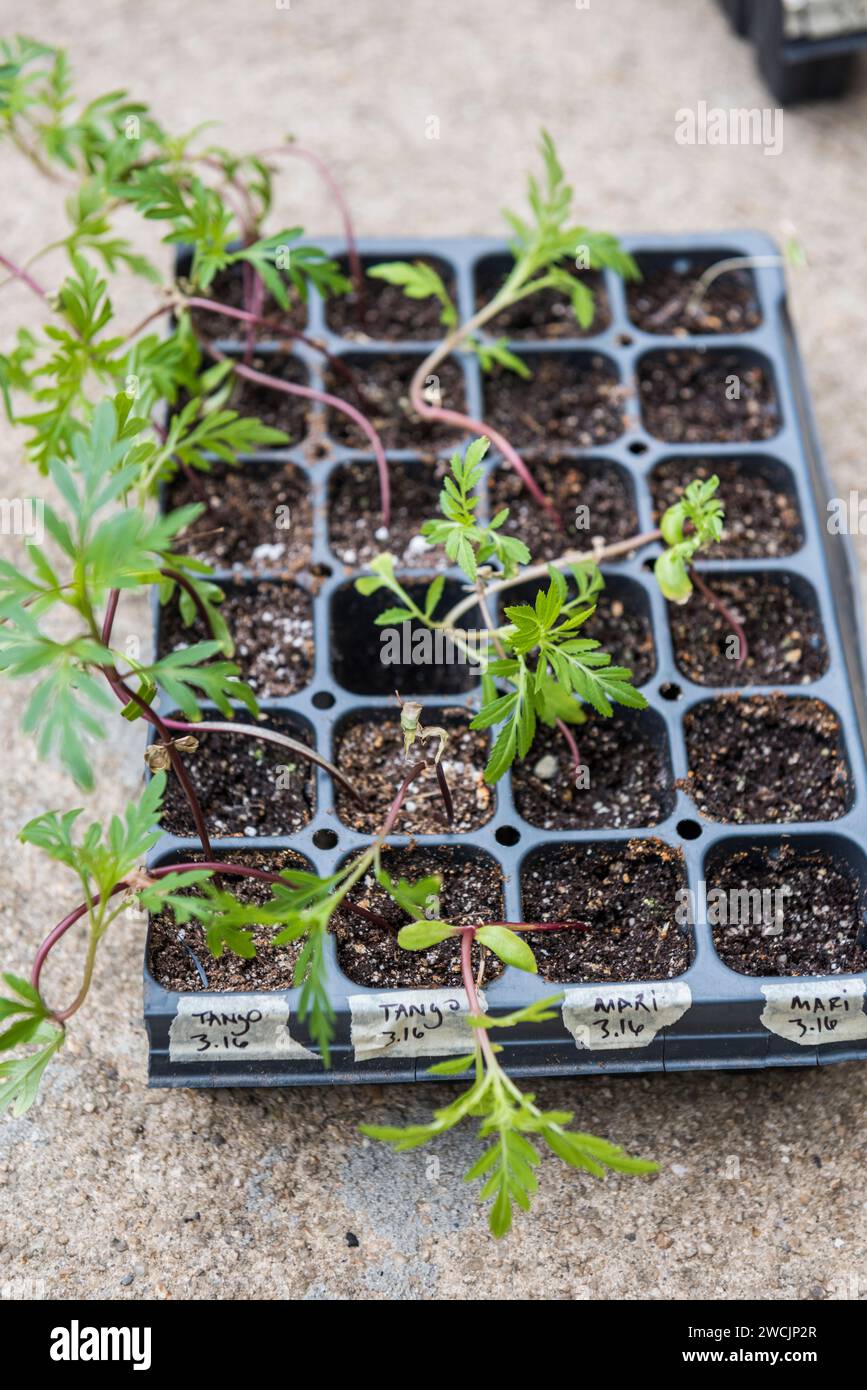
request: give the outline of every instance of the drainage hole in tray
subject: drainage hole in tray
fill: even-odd
[[[498,843],[507,846],[515,846],[520,840],[521,836],[519,830],[511,826],[502,826],[495,831],[495,838]]]
[[[328,829],[320,829],[313,834],[313,843],[318,849],[327,850],[335,848],[338,842],[338,836],[335,831]]]
[[[702,826],[696,821],[689,819],[683,819],[677,823],[676,829],[679,836],[683,839],[690,841],[698,839],[702,833]]]
[[[312,702],[315,708],[324,710],[333,707],[336,702],[336,699],[333,693],[329,691],[319,691],[314,694],[312,698]]]
[[[682,689],[676,682],[666,681],[659,686],[659,693],[662,698],[669,701],[676,701],[682,698]]]

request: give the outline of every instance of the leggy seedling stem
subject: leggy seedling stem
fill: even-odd
[[[277,874],[251,866],[234,864],[210,859],[204,859],[154,868],[148,871],[148,877],[157,880],[172,873],[206,869],[218,874],[253,877],[272,883],[286,882]],[[34,989],[39,990],[42,968],[49,953],[66,932],[85,915],[99,905],[100,899],[98,893],[88,902],[80,904],[57,924],[43,941],[36,954],[31,972],[31,983]],[[111,895],[130,889],[131,885],[126,879],[112,887]],[[72,1011],[68,1010],[53,1016],[60,1022],[70,1016]]]
[[[195,723],[171,718],[162,721],[167,729],[193,734],[204,733],[221,733],[251,737],[260,741],[272,743],[322,768],[357,802],[363,805],[365,800],[347,777],[336,767],[314,749],[290,737],[272,729],[230,721],[200,721]]]
[[[558,525],[562,527],[562,520],[552,502],[544,495],[518,452],[502,434],[486,423],[466,414],[429,403],[424,394],[426,378],[434,372],[435,368],[448,354],[445,344],[456,336],[451,333],[448,338],[423,361],[414,375],[410,387],[410,402],[416,414],[426,421],[440,421],[466,431],[487,436],[493,445],[516,472],[538,505],[550,514]],[[472,320],[465,326],[468,330]]]
[[[166,749],[173,769],[177,776],[190,810],[203,851],[208,856],[213,857],[206,823],[201,806],[186,769],[182,755],[176,747],[170,731],[150,705],[126,684],[114,666],[105,665],[101,669],[111,689],[120,702],[125,705],[131,702],[138,707],[144,719],[154,727]],[[112,590],[109,594],[100,637],[103,646],[109,647],[119,598],[119,590]]]
[[[686,313],[690,316],[696,316],[710,287],[716,279],[727,273],[743,269],[776,268],[788,264],[788,258],[778,254],[732,257],[721,260],[708,267],[696,282],[686,305]]]
[[[340,213],[347,247],[347,257],[350,268],[350,275],[355,287],[360,319],[364,318],[364,278],[351,211],[341,188],[325,161],[315,152],[290,141],[283,145],[264,149],[256,152],[258,158],[291,155],[303,159],[314,167],[326,185]]]
[[[0,264],[10,272],[11,277],[21,282],[33,291],[38,297],[44,301],[48,298],[47,293],[29,272],[4,255],[0,254]]]
[[[719,612],[738,640],[738,656],[736,660],[736,668],[741,669],[747,659],[749,651],[747,638],[743,627],[730,607],[715,593],[695,567],[690,567],[689,576],[692,582],[707,602]]]
[[[599,563],[633,552],[661,539],[661,533],[659,529],[637,534],[637,536],[589,551],[567,550],[554,560],[526,567],[510,578],[491,581],[484,587],[487,597],[532,580],[547,578],[550,565],[559,570],[590,562]],[[452,607],[439,625],[447,629],[453,627],[463,615],[478,604],[478,595],[475,590]]]
[[[389,527],[391,505],[389,472],[384,450],[378,434],[363,414],[348,403],[329,393],[319,391],[311,387],[289,382],[262,372],[230,358],[210,344],[206,351],[217,361],[229,361],[235,374],[256,384],[292,395],[314,400],[343,413],[361,429],[370,443],[377,465],[380,487],[381,508],[384,526]]]
[[[321,354],[331,368],[350,384],[358,399],[362,409],[367,409],[366,399],[356,375],[342,357],[336,356],[320,341],[311,337],[300,330],[292,328],[274,317],[224,304],[218,301],[198,296],[186,296],[175,300],[178,306],[226,316],[251,325],[273,330],[282,340],[287,338],[300,342]],[[142,328],[141,324],[127,337],[133,337]],[[157,314],[165,312],[162,308]]]
[[[174,746],[172,731],[193,734],[204,732],[223,733],[251,737],[260,741],[271,742],[322,768],[358,802],[363,803],[363,798],[342,772],[314,749],[275,730],[231,721],[200,721],[196,723],[159,716],[129,687],[112,667],[111,685],[117,697],[125,703],[130,700],[140,708],[144,716],[156,729],[168,751],[176,772],[180,763],[184,777],[179,776],[198,829],[199,817],[204,827],[204,818],[193,790],[189,783],[180,753]],[[113,589],[108,598],[102,632],[102,645],[109,646],[120,592]],[[180,583],[184,577],[171,570],[162,570],[163,574]],[[209,626],[207,614],[200,606],[199,610],[204,622]],[[210,846],[202,844],[205,852],[210,853]],[[199,598],[192,589],[194,599]]]
[[[371,846],[352,867],[352,872],[335,895],[339,903],[373,862],[378,862],[382,844],[393,828],[409,788],[428,765],[423,760],[412,767],[401,784],[390,806],[380,832]],[[203,869],[211,871],[215,876],[224,874],[251,877],[274,884],[286,883],[280,874],[257,867],[216,860],[209,851],[203,859],[158,867],[147,871],[148,878],[157,880],[170,874]],[[39,992],[42,968],[49,953],[70,928],[84,916],[100,906],[100,897],[97,893],[87,902],[80,904],[57,924],[46,937],[37,951],[31,972],[31,985]],[[77,1010],[86,995],[92,972],[93,958],[89,945],[85,982],[72,1008],[52,1014],[55,1021],[64,1022]],[[390,925],[377,914],[347,901],[346,908],[379,925]],[[127,879],[112,887],[110,896],[134,887]],[[93,953],[98,942],[92,941]]]

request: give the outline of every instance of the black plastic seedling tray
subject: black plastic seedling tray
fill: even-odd
[[[754,43],[759,68],[773,95],[785,105],[840,96],[850,87],[858,51],[867,47],[867,9],[861,0],[805,0],[801,4],[788,3],[784,0],[719,0],[735,31]]]
[[[688,772],[683,717],[722,691],[694,683],[676,666],[666,608],[643,551],[605,569],[607,581],[630,587],[651,617],[657,668],[643,687],[652,708],[638,717],[649,720],[670,765],[669,813],[653,826],[585,831],[535,830],[516,811],[510,775],[497,784],[494,815],[474,834],[415,836],[417,843],[460,845],[467,857],[490,856],[502,869],[507,920],[522,920],[522,871],[559,844],[616,843],[652,837],[683,853],[686,878],[697,902],[690,967],[677,980],[561,986],[510,968],[484,989],[489,1011],[497,1015],[563,988],[566,1004],[549,1023],[504,1031],[505,1062],[520,1076],[812,1064],[867,1057],[865,975],[761,979],[734,972],[718,957],[707,921],[704,881],[718,854],[760,843],[829,848],[851,868],[863,893],[867,884],[864,738],[867,716],[859,607],[848,543],[825,525],[829,492],[779,270],[753,271],[761,323],[753,332],[685,339],[641,332],[630,319],[623,283],[605,275],[611,323],[595,337],[515,343],[521,352],[604,356],[625,387],[625,430],[611,445],[575,454],[605,460],[630,480],[641,531],[653,526],[649,478],[661,460],[690,457],[773,465],[801,515],[801,545],[783,558],[708,564],[706,573],[791,575],[815,605],[827,641],[828,667],[816,681],[785,688],[783,698],[823,700],[839,717],[852,794],[846,814],[829,822],[725,824],[702,818],[679,784]],[[332,1069],[325,1071],[296,1015],[297,991],[237,996],[167,992],[145,967],[144,987],[151,1084],[159,1086],[253,1086],[423,1079],[436,1050],[424,1039],[440,1037],[446,1050],[466,1050],[454,1030],[455,991],[392,990],[386,998],[351,981],[338,967],[335,944],[329,939],[329,988],[338,1019]],[[292,463],[308,481],[313,507],[313,568],[325,576],[312,598],[315,652],[310,684],[291,698],[262,701],[266,711],[288,711],[330,758],[342,722],[356,713],[395,710],[387,678],[379,695],[357,693],[372,681],[353,638],[370,630],[376,602],[367,600],[370,617],[344,619],[355,575],[329,548],[326,508],[330,478],[346,461],[371,457],[316,437],[315,453],[308,442],[256,457],[256,468]],[[643,426],[635,380],[644,354],[700,348],[761,360],[774,381],[781,421],[778,434],[761,443],[669,445]],[[369,842],[340,821],[329,776],[315,772],[315,812],[297,835],[215,841],[220,851],[294,848],[323,874]],[[452,267],[462,319],[473,310],[475,272],[483,258],[507,254],[502,243],[489,239],[419,240],[395,239],[365,241],[361,252],[374,260],[433,255]],[[742,233],[625,237],[624,245],[646,263],[705,264],[727,255],[761,256],[776,249],[764,235]],[[322,303],[312,297],[307,332],[338,354],[424,353],[427,343],[342,341],[328,330]],[[459,353],[469,412],[484,419],[482,374],[475,356]],[[455,696],[453,688],[423,697],[429,723],[440,705],[478,703],[477,685]],[[165,835],[150,856],[153,864],[186,858],[193,842]],[[352,1037],[352,1012],[379,1037],[378,1050],[357,1060]],[[296,349],[313,385],[323,384],[321,355],[302,346]],[[226,584],[282,577],[225,571],[217,577]],[[739,695],[769,694],[772,687],[747,686]],[[260,343],[256,353],[268,357],[277,344]],[[413,459],[411,451],[397,450],[391,459]],[[337,242],[324,243],[335,256],[344,250]],[[441,455],[462,442],[455,435]],[[387,1044],[388,1029],[401,1040]]]

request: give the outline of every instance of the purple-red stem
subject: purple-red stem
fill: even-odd
[[[362,411],[369,408],[367,400],[355,374],[343,358],[336,356],[321,342],[288,325],[273,317],[223,304],[218,301],[195,296],[183,299],[185,307],[212,313],[218,313],[237,320],[269,329],[279,336],[299,341],[322,355],[333,371],[347,382],[355,393]],[[127,336],[135,336],[137,329]]]
[[[256,152],[259,157],[264,157],[288,154],[304,159],[314,167],[328,188],[331,195],[337,206],[342,220],[351,278],[355,286],[359,314],[359,318],[363,320],[365,314],[364,295],[364,277],[353,222],[348,203],[339,185],[328,167],[319,155],[312,151],[292,143]]]
[[[186,577],[176,570],[169,568],[164,568],[159,571],[163,576],[173,581],[189,595],[193,602],[201,622],[210,633],[212,638],[216,638],[206,607],[195,587]]]
[[[212,851],[204,815],[181,755],[175,747],[171,733],[159,717],[143,699],[124,682],[114,666],[102,666],[102,670],[113,692],[123,705],[131,702],[137,706],[145,720],[155,728],[166,749],[174,771],[182,788],[190,809],[203,852],[211,856]],[[112,590],[109,595],[101,633],[103,645],[109,647],[120,591]]]
[[[384,526],[389,528],[391,504],[388,465],[380,438],[370,423],[362,413],[348,403],[328,393],[306,386],[289,382],[259,371],[229,358],[218,349],[210,345],[206,349],[211,356],[220,361],[230,361],[235,374],[255,383],[287,394],[317,401],[344,414],[360,428],[369,441],[375,457],[379,475],[382,517]]]
[[[0,264],[10,272],[12,276],[27,286],[44,302],[47,298],[47,293],[44,289],[27,270],[19,266],[4,255],[0,254]]]
[[[562,719],[556,720],[556,726],[568,744],[574,767],[576,777],[581,773],[581,767],[580,752],[576,741],[568,724]]]
[[[491,922],[481,923],[472,930],[477,930],[483,926],[500,926],[516,932],[525,931],[536,931],[591,930],[586,922],[572,921],[564,922],[546,922],[542,923],[530,922],[513,923],[509,922]]]
[[[331,353],[324,344],[313,338],[273,317],[223,304],[218,301],[198,296],[184,297],[183,303],[185,307],[222,315],[253,325],[259,325],[287,338],[295,339],[321,354],[332,369],[349,383],[364,408],[368,407],[356,375],[342,358]],[[132,337],[142,328],[143,322],[127,336]],[[158,313],[168,311],[162,308]],[[168,309],[175,307],[169,304]]]
[[[483,1013],[476,986],[472,963],[472,947],[475,936],[476,927],[461,928],[461,942],[460,955],[462,980],[467,996],[470,1014],[481,1017]],[[489,1065],[495,1063],[495,1054],[486,1028],[478,1028],[479,1043]]]
[[[538,505],[545,510],[560,529],[564,529],[563,520],[553,503],[542,492],[523,460],[506,438],[483,421],[460,412],[428,404],[414,382],[411,391],[411,401],[414,409],[421,418],[431,421],[441,421],[476,434],[486,436],[503,457],[514,469]]]
[[[239,721],[206,721],[192,722],[165,717],[162,722],[167,729],[188,734],[213,733],[225,733],[254,738],[282,746],[326,771],[360,806],[365,807],[365,799],[341,770],[312,749],[271,729],[261,728],[256,724],[246,724]]]
[[[690,579],[708,603],[718,611],[737,638],[739,645],[739,655],[736,662],[736,668],[740,669],[747,659],[749,648],[744,628],[737,619],[732,611],[718,596],[694,567],[690,567],[689,573]]]
[[[402,783],[389,809],[378,838],[383,839],[391,833],[406,794],[413,781],[427,766],[427,762],[419,762],[412,767]]]
[[[447,818],[449,825],[452,826],[454,821],[454,807],[452,797],[447,782],[444,771],[440,763],[436,761],[435,766],[437,779],[440,791],[444,804]]]
[[[226,873],[259,878],[271,882],[287,882],[278,874],[245,865],[236,865],[213,860],[193,861],[163,866],[149,870],[149,877],[158,879],[174,872],[185,872],[197,869],[207,869],[215,873]],[[90,903],[81,904],[58,923],[41,944],[35,958],[31,972],[31,983],[34,989],[39,990],[41,972],[44,962],[53,947],[71,926],[102,900],[98,893]],[[112,888],[110,896],[129,887],[127,880],[123,880]],[[54,1018],[62,1019],[61,1015],[55,1013]]]
[[[260,317],[264,306],[265,292],[264,282],[255,267],[249,262],[244,262],[243,266],[244,284],[244,308],[254,319]],[[252,361],[256,343],[255,334],[255,323],[251,322],[248,329],[244,357],[245,364],[249,365]]]

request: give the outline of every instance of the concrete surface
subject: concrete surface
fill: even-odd
[[[595,1182],[545,1161],[535,1212],[495,1246],[460,1174],[476,1151],[469,1131],[426,1153],[398,1158],[359,1139],[354,1125],[370,1115],[397,1122],[421,1119],[448,1088],[201,1094],[147,1092],[140,987],[142,932],[131,923],[118,926],[103,948],[94,995],[34,1112],[0,1128],[0,1291],[16,1296],[143,1298],[721,1298],[867,1296],[863,1122],[867,1069],[857,1066],[748,1075],[681,1075],[540,1085],[546,1103],[575,1108],[580,1124],[664,1163],[656,1180]],[[84,94],[127,85],[177,129],[222,116],[222,138],[239,148],[276,140],[288,129],[319,150],[343,180],[363,232],[496,232],[500,206],[518,204],[540,122],[555,133],[588,223],[622,229],[778,228],[784,217],[796,222],[813,268],[793,279],[791,295],[826,450],[839,490],[861,485],[867,378],[867,315],[864,311],[867,71],[847,103],[786,113],[784,154],[772,159],[756,148],[681,147],[673,141],[674,112],[685,105],[766,106],[749,49],[732,36],[709,0],[593,0],[588,9],[563,0],[384,2],[373,0],[210,1],[45,0],[25,23],[37,36],[68,46]],[[36,943],[75,893],[49,888],[40,858],[14,842],[22,822],[47,807],[81,804],[66,777],[32,761],[30,746],[17,732],[22,692],[0,683],[4,754],[0,918],[4,967],[26,969]],[[19,258],[59,233],[60,197],[3,148],[0,247]],[[136,789],[140,735],[116,727],[98,758],[106,815]],[[287,169],[277,212],[323,232],[338,230],[333,212],[306,168]],[[0,493],[21,491],[19,447],[4,428]],[[2,339],[34,304],[13,287],[0,300]],[[146,633],[146,613],[125,606],[119,631]],[[2,31],[22,27],[20,5],[2,0]],[[147,292],[120,306],[131,323]],[[70,993],[55,966],[51,995]],[[440,119],[440,139],[426,138],[431,116]]]

